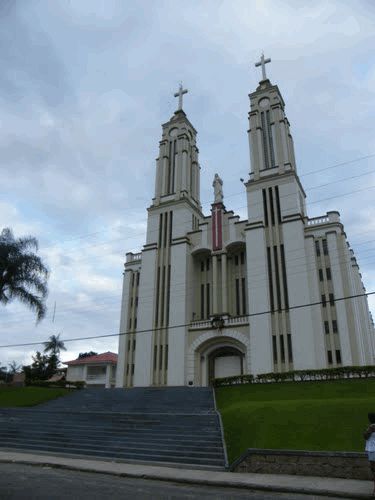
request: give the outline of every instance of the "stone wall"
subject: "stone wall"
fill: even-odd
[[[349,479],[354,479],[371,480],[372,478],[366,453],[344,452],[304,451],[257,449],[248,449],[244,454],[231,465],[230,470],[234,472],[244,472],[278,474],[284,474],[329,477],[335,477]]]

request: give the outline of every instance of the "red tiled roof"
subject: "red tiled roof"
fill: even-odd
[[[96,355],[86,357],[82,358],[79,358],[75,360],[64,362],[63,363],[70,366],[71,365],[99,363],[108,363],[117,364],[118,355],[109,351],[107,352]]]

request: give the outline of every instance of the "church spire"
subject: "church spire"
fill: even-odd
[[[262,66],[262,78],[255,92],[249,93],[251,108],[249,114],[249,138],[251,161],[251,178],[255,180],[264,177],[271,175],[282,174],[288,171],[295,171],[296,169],[293,140],[289,127],[289,123],[284,111],[285,105],[279,89],[276,85],[272,85],[266,76],[265,64],[272,62],[270,58],[265,59],[263,53],[259,61],[255,63],[256,67]]]
[[[188,119],[182,108],[183,104],[183,95],[189,91],[183,88],[182,82],[180,83],[178,92],[173,95],[178,98],[178,108],[168,122],[162,125],[163,129],[162,138],[160,142],[159,156],[157,159],[156,171],[154,205],[158,205],[167,202],[176,201],[182,199],[187,199],[200,210],[200,167],[198,159],[198,149],[196,143],[196,137],[197,133],[195,129]]]

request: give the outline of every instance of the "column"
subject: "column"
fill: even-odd
[[[222,271],[221,273],[222,277],[222,312],[224,313],[228,313],[228,309],[227,290],[227,254],[223,252],[221,261]]]
[[[189,278],[190,273],[188,268],[189,246],[187,240],[171,246],[171,270],[170,295],[170,327],[177,325],[186,324],[188,320],[187,315],[187,308],[189,288],[192,284]],[[185,359],[186,342],[185,337],[187,328],[184,326],[171,329],[168,336],[168,363],[167,386],[180,386],[185,385]]]
[[[111,386],[110,378],[111,376],[111,365],[107,363],[106,368],[105,386],[105,388],[110,388]]]
[[[319,308],[319,305],[313,306],[308,306],[312,301],[309,282],[309,260],[306,253],[305,244],[304,224],[301,218],[296,216],[295,219],[289,221],[283,224],[285,259],[287,277],[290,312],[289,312],[292,341],[294,369],[316,369],[318,365],[316,360],[315,341],[316,334],[314,322],[314,308]],[[306,305],[306,307],[294,308],[294,306]],[[321,321],[318,328],[321,329]]]
[[[138,312],[137,316],[138,320],[136,337],[137,347],[135,353],[135,361],[134,386],[149,386],[152,382],[152,376],[151,372],[153,351],[152,345],[154,318],[154,308],[156,289],[156,247],[149,250],[143,250],[142,255],[142,268],[140,278]]]
[[[126,357],[127,335],[125,335],[127,328],[129,313],[129,299],[130,285],[132,273],[129,269],[124,272],[121,308],[120,326],[120,330],[118,354],[118,360],[116,374],[116,387],[119,388],[124,387],[125,383],[125,375]]]
[[[272,340],[272,333],[271,314],[258,314],[270,310],[270,304],[267,275],[268,277],[266,254],[265,229],[261,223],[257,225],[255,223],[246,229],[247,274],[248,280],[247,279],[248,308],[250,316],[250,354],[250,366],[248,366],[248,372],[255,375],[261,373],[269,372],[273,371]]]
[[[218,278],[217,259],[217,255],[213,255],[212,259],[213,275],[212,298],[213,310],[213,314],[217,314],[218,312]]]
[[[340,342],[342,363],[344,365],[352,365],[352,358],[351,345],[346,310],[346,303],[345,299],[340,301],[335,301],[335,305],[337,318]],[[336,264],[332,269],[332,280],[335,299],[341,298],[345,296],[344,291],[340,264],[335,263],[339,263],[341,259],[341,254],[338,247],[337,240],[337,232],[330,232],[326,234],[330,259],[331,263]],[[326,306],[329,307],[329,302]]]

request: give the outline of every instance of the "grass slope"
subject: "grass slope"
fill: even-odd
[[[342,380],[338,381],[245,385],[217,388],[216,393],[217,404],[222,416],[229,461],[232,462],[248,448],[298,449],[305,450],[363,451],[364,447],[362,433],[367,424],[367,413],[375,410],[375,380]]]
[[[54,388],[32,387],[0,387],[0,407],[14,407],[33,406],[67,394],[69,390],[61,388],[52,389]]]

